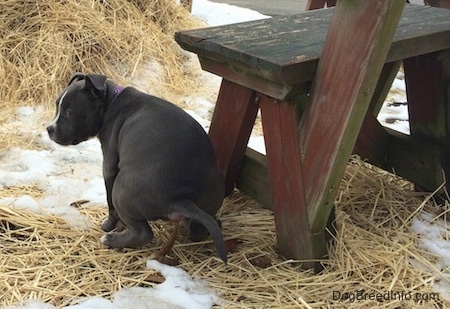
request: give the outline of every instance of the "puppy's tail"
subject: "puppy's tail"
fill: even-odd
[[[211,235],[213,239],[218,254],[222,261],[226,264],[227,262],[227,252],[225,244],[221,230],[216,220],[211,216],[198,207],[193,201],[188,200],[184,200],[173,204],[171,209],[173,213],[177,213],[186,218],[191,219],[200,223],[205,226],[208,231]]]

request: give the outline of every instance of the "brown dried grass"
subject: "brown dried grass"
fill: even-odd
[[[102,1],[76,0],[59,1],[53,0],[8,0],[0,2],[0,79],[2,83],[0,89],[0,124],[4,124],[13,119],[16,107],[26,105],[43,106],[50,118],[54,108],[54,102],[72,74],[77,71],[87,73],[100,73],[119,83],[130,85],[131,81],[139,80],[138,84],[151,87],[151,92],[180,104],[179,96],[185,94],[187,88],[192,93],[205,91],[191,75],[197,74],[198,66],[193,68],[186,66],[187,58],[173,39],[174,31],[203,26],[201,22],[191,16],[187,10],[171,0],[124,0]],[[20,142],[20,135],[8,128],[0,130],[0,153]],[[160,71],[156,74],[150,75],[144,68],[148,68],[149,63],[154,63]]]
[[[74,71],[102,73],[117,81],[122,82],[135,74],[140,66],[149,61],[158,61],[165,69],[165,74],[160,82],[161,87],[168,87],[172,91],[184,89],[191,80],[182,77],[186,72],[182,61],[183,56],[173,39],[174,31],[201,26],[200,22],[189,15],[186,9],[169,0],[125,0],[103,1],[75,0],[60,1],[50,0],[45,1],[35,0],[9,0],[0,2],[0,77],[2,81],[0,96],[2,103],[13,104],[50,104],[51,108],[55,98]]]
[[[303,270],[299,267],[302,261],[285,260],[276,251],[276,237],[272,213],[244,195],[237,192],[226,200],[220,214],[225,237],[236,241],[233,250],[229,255],[229,263],[226,267],[216,256],[212,242],[189,243],[185,236],[180,236],[171,254],[180,260],[180,266],[193,275],[207,279],[211,286],[225,301],[226,308],[436,308],[450,308],[450,301],[434,299],[420,302],[411,300],[395,299],[381,301],[366,299],[353,302],[333,300],[333,291],[354,295],[359,291],[370,293],[386,293],[390,291],[425,295],[437,297],[429,285],[440,272],[434,268],[434,275],[411,265],[422,265],[430,267],[434,257],[418,248],[418,238],[409,230],[410,223],[423,208],[431,212],[439,210],[428,197],[413,192],[410,183],[355,159],[349,163],[336,204],[336,218],[337,234],[331,247],[329,259],[322,261],[325,270],[318,274]],[[23,211],[0,207],[0,241],[1,255],[0,272],[3,283],[0,287],[3,297],[0,304],[5,305],[35,297],[58,306],[76,303],[78,298],[84,296],[98,296],[109,297],[121,287],[141,286],[152,287],[162,279],[159,274],[145,268],[145,261],[156,253],[167,239],[171,228],[167,223],[157,222],[153,224],[156,236],[153,244],[140,250],[127,250],[120,252],[105,248],[97,241],[102,234],[98,227],[106,212],[105,208],[83,206],[79,209],[86,215],[96,228],[87,231],[73,230],[62,220],[56,217],[37,215]]]

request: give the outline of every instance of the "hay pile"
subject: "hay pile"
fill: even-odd
[[[68,79],[75,71],[103,73],[120,82],[133,77],[139,68],[150,61],[155,61],[161,64],[165,71],[159,85],[170,87],[171,91],[183,89],[191,79],[182,77],[185,71],[180,50],[172,38],[175,31],[200,26],[200,22],[192,18],[183,7],[170,0],[120,0],[106,1],[72,0],[63,1],[49,0],[10,0],[2,2],[0,12],[0,79],[2,83],[0,94],[2,104],[33,104],[50,103],[52,108],[56,96]]]
[[[409,229],[410,221],[415,217],[418,209],[437,210],[431,202],[423,203],[424,197],[413,193],[410,184],[406,182],[355,159],[348,166],[337,203],[337,235],[328,260],[323,261],[325,270],[318,275],[299,269],[300,261],[286,261],[277,254],[273,217],[271,211],[263,209],[255,202],[238,192],[228,198],[220,214],[225,235],[234,251],[229,256],[229,264],[226,268],[216,256],[211,240],[191,245],[184,236],[179,236],[172,254],[180,260],[180,266],[193,275],[207,279],[213,289],[225,300],[227,308],[325,308],[333,306],[339,308],[450,308],[450,302],[439,299],[430,287],[433,276],[411,265],[430,265],[433,257],[417,248],[417,240]],[[0,240],[1,256],[0,271],[3,283],[0,287],[0,294],[5,295],[0,302],[1,306],[32,298],[37,298],[59,306],[76,303],[79,296],[100,296],[108,298],[121,287],[141,286],[150,287],[164,280],[159,274],[145,268],[145,260],[156,253],[167,238],[171,228],[169,224],[157,222],[153,225],[156,237],[151,245],[143,249],[119,252],[104,248],[97,239],[103,234],[98,228],[87,231],[71,230],[65,222],[57,218],[0,208]],[[390,291],[414,295],[425,295],[432,299],[421,301],[394,299],[380,301],[367,299],[355,301],[333,300],[333,292],[354,294],[359,291],[385,293]],[[99,225],[106,210],[84,206],[80,210],[87,215],[95,227]]]
[[[199,67],[186,66],[187,57],[173,39],[174,31],[204,26],[201,22],[191,16],[187,10],[172,0],[116,0],[106,1],[72,0],[63,1],[49,0],[9,0],[1,2],[0,15],[0,79],[2,83],[0,89],[0,126],[13,120],[17,106],[43,106],[43,119],[49,120],[54,112],[54,102],[72,74],[76,71],[87,73],[101,73],[121,84],[134,86],[182,105],[180,96],[185,95],[187,89],[192,93],[205,91],[198,83],[198,79],[192,76],[198,71]],[[33,147],[33,137],[14,127],[0,127],[0,154],[13,146]],[[44,128],[45,120],[39,127]]]

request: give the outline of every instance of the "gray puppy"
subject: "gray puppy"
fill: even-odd
[[[224,193],[224,183],[223,176],[216,164],[214,151],[207,135],[199,123],[180,108],[162,99],[142,93],[131,87],[124,88],[120,87],[102,75],[86,75],[77,72],[70,80],[68,86],[56,100],[56,117],[47,128],[50,139],[61,145],[74,145],[96,136],[100,139],[103,155],[103,173],[106,187],[109,215],[102,225],[102,229],[108,233],[101,239],[104,244],[112,248],[139,247],[149,243],[153,237],[153,233],[147,221],[161,219],[187,221],[190,229],[189,236],[192,241],[199,241],[210,232],[220,257],[226,264],[227,254],[220,227],[214,218],[223,201]],[[127,228],[120,232],[113,231],[121,220]]]

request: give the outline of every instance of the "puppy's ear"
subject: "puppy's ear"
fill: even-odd
[[[81,80],[85,79],[85,74],[79,72],[75,72],[70,79],[67,86],[68,86],[74,82],[75,81]]]
[[[105,92],[106,88],[106,84],[107,77],[103,75],[85,75],[85,89],[89,90],[95,98],[99,98],[103,96]]]

